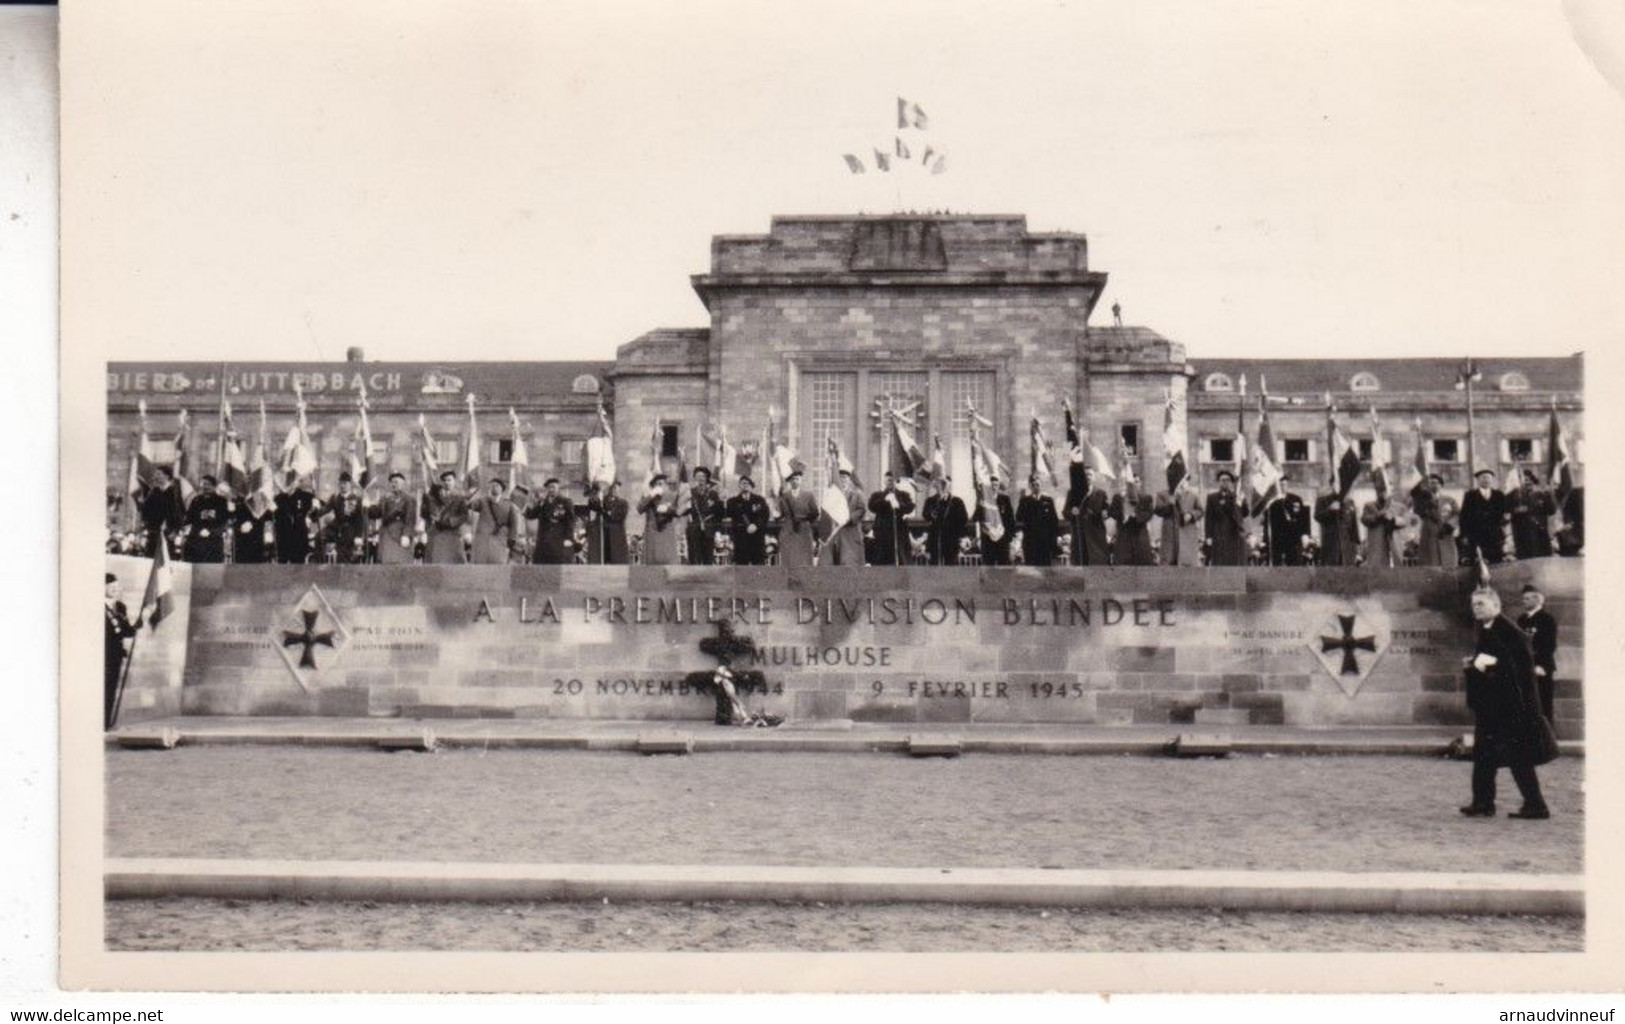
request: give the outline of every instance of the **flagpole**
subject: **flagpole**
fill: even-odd
[[[217,479],[222,478],[224,467],[226,380],[226,364],[222,361],[220,375],[220,401],[218,413],[218,420],[215,468],[215,475]]]
[[[116,728],[133,659],[134,650],[140,635],[140,630],[138,625],[135,635],[131,637],[131,646],[125,654],[124,661],[115,695],[114,703],[108,729]]]
[[[1478,374],[1470,356],[1464,364],[1461,379],[1466,395],[1467,441],[1468,487],[1471,488],[1476,477],[1476,470],[1473,383]]]

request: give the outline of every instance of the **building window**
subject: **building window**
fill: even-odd
[[[929,375],[923,372],[870,372],[868,379],[871,402],[870,415],[872,428],[867,435],[871,458],[870,465],[889,466],[888,455],[891,419],[887,412],[892,409],[904,414],[910,432],[918,439],[923,435],[928,446],[931,420],[928,397]]]
[[[1459,439],[1449,438],[1436,438],[1431,441],[1431,461],[1440,463],[1455,464],[1461,462],[1461,443]]]
[[[1370,438],[1360,438],[1356,440],[1358,455],[1361,462],[1368,463],[1371,461],[1373,448],[1373,440]]]
[[[585,438],[561,438],[559,442],[560,460],[561,465],[574,467],[585,465]]]
[[[1203,390],[1207,392],[1233,392],[1234,384],[1229,376],[1221,372],[1215,372],[1210,374],[1204,379]]]
[[[1354,392],[1374,392],[1380,390],[1380,382],[1374,374],[1367,371],[1363,371],[1354,375],[1350,383],[1350,390]]]
[[[1536,460],[1535,440],[1531,438],[1508,438],[1505,442],[1505,461],[1516,462],[1527,462]]]
[[[455,439],[435,439],[435,459],[443,470],[457,466],[460,456],[460,441]]]
[[[1121,444],[1130,458],[1137,458],[1140,453],[1140,423],[1121,423],[1118,431]],[[1111,456],[1117,453],[1106,453]]]
[[[590,374],[582,374],[573,379],[571,386],[571,392],[577,394],[595,394],[600,392],[600,384],[597,378]]]
[[[993,406],[994,374],[989,372],[957,372],[943,374],[942,378],[952,417],[951,438],[968,441],[970,424],[969,406],[973,404],[978,415],[985,419],[997,421]],[[984,428],[978,428],[983,431],[979,436],[982,440],[990,440]]]
[[[679,425],[665,424],[660,424],[660,454],[662,458],[675,458],[679,456],[680,444]]]
[[[1235,446],[1233,437],[1217,437],[1205,439],[1206,456],[1205,461],[1212,463],[1233,463],[1235,459]]]
[[[1313,458],[1310,440],[1301,438],[1287,438],[1282,440],[1282,458],[1284,463],[1309,463]]]
[[[807,461],[814,491],[820,490],[829,483],[828,459],[824,457],[832,438],[849,460],[853,460],[852,438],[856,384],[856,375],[848,373],[808,373],[804,379],[807,430],[800,446]]]
[[[1519,371],[1510,371],[1501,376],[1499,382],[1499,389],[1504,392],[1520,392],[1529,390],[1530,384],[1526,376]]]
[[[514,450],[514,442],[512,438],[495,439],[490,445],[489,454],[492,462],[501,464],[512,463]]]

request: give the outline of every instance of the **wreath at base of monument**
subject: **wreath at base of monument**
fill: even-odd
[[[752,692],[768,693],[767,681],[762,671],[751,669],[733,670],[730,663],[736,658],[755,651],[755,647],[749,638],[735,634],[729,622],[717,622],[718,636],[703,639],[699,645],[702,652],[717,658],[720,663],[716,669],[686,673],[683,682],[698,692],[711,695],[716,703],[715,724],[751,727],[772,727],[783,723],[783,716],[751,712],[745,707],[743,697]]]

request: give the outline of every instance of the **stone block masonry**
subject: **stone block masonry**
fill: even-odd
[[[713,715],[712,700],[683,679],[717,664],[698,647],[725,620],[755,645],[738,665],[763,672],[769,690],[749,697],[752,706],[803,721],[963,723],[1189,724],[1218,716],[1258,727],[1449,726],[1469,721],[1459,683],[1461,655],[1471,648],[1467,573],[1344,570],[1335,594],[1291,586],[1286,574],[1326,575],[1327,570],[1046,569],[979,573],[969,569],[864,570],[755,568],[468,566],[311,566],[226,566],[187,578],[167,685],[183,714],[602,719],[702,722]],[[1539,582],[1568,617],[1583,610],[1582,567],[1574,560],[1550,559],[1497,567],[1496,583],[1510,604],[1525,581]],[[1557,726],[1565,739],[1581,736],[1583,648],[1566,637]]]

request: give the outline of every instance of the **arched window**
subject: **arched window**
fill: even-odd
[[[1526,376],[1519,371],[1510,371],[1502,375],[1499,380],[1499,389],[1504,392],[1520,392],[1529,390],[1530,384]]]
[[[1229,376],[1221,372],[1213,372],[1206,377],[1202,389],[1207,392],[1230,392],[1234,390],[1233,382]]]
[[[597,394],[600,390],[600,384],[597,378],[590,374],[581,374],[574,379],[571,386],[572,393],[581,394]]]
[[[1374,374],[1368,371],[1361,371],[1353,376],[1350,383],[1350,390],[1354,392],[1372,392],[1379,391],[1381,387],[1380,382]]]

